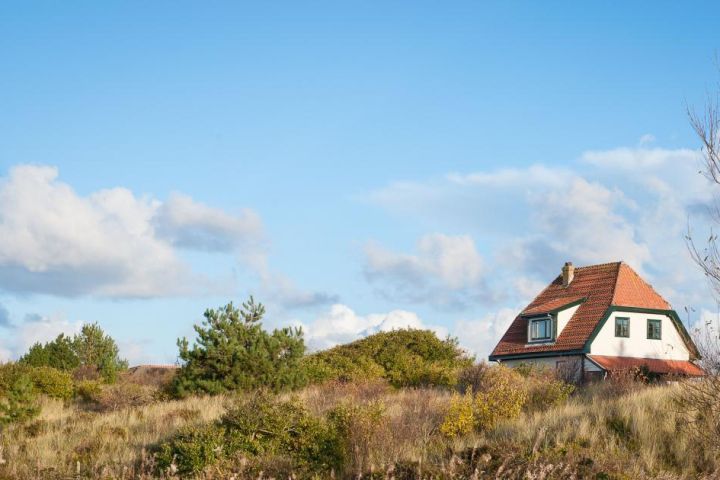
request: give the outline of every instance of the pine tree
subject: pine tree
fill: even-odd
[[[20,375],[15,378],[10,386],[0,399],[0,427],[13,423],[21,422],[31,419],[39,414],[40,408],[32,382],[27,375]]]
[[[19,362],[28,365],[36,367],[43,366],[47,366],[66,371],[72,371],[80,365],[80,361],[74,349],[73,339],[61,333],[56,339],[43,345],[38,342],[34,344],[24,356],[20,358]]]
[[[298,363],[305,351],[302,329],[288,327],[267,332],[262,327],[261,321],[266,309],[252,297],[238,309],[231,303],[217,309],[206,309],[203,324],[193,326],[198,337],[192,347],[186,338],[178,339],[179,357],[184,363],[174,381],[175,392],[179,397],[196,392],[216,394],[228,391],[262,388],[278,391],[295,388],[304,384],[305,378]]]

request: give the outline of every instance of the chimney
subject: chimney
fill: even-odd
[[[574,277],[574,272],[575,268],[571,262],[566,262],[562,269],[562,273],[563,285],[565,287],[569,286],[572,281]]]

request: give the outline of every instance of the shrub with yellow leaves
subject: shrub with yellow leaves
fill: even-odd
[[[474,431],[483,431],[493,428],[500,420],[514,418],[520,414],[527,400],[527,394],[522,385],[520,375],[509,368],[501,366],[490,369],[486,377],[486,390],[474,394],[469,388],[464,396],[456,395],[451,399],[450,406],[440,429],[441,433],[447,437],[452,437],[464,435]]]

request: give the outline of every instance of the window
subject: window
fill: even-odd
[[[553,335],[553,330],[552,319],[549,317],[543,317],[545,318],[534,319],[530,321],[530,341],[544,341],[551,340]]]
[[[661,340],[661,327],[662,323],[661,320],[655,319],[647,319],[647,338],[652,339]]]
[[[630,334],[629,329],[629,318],[616,317],[615,322],[615,336],[620,337],[629,338]]]

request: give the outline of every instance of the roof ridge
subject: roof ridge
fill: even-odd
[[[614,262],[608,262],[600,264],[588,265],[580,267],[576,267],[576,270],[583,269],[602,268],[614,265],[619,265],[625,262],[621,261],[616,261]]]
[[[617,269],[615,273],[615,279],[613,285],[611,297],[610,301],[610,305],[613,305],[615,302],[616,294],[619,281],[620,277],[620,271],[623,263],[621,260],[620,262],[616,262],[617,264]]]

